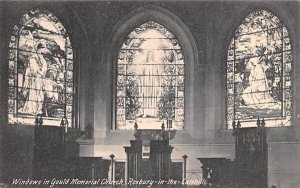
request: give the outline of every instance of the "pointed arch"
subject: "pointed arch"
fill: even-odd
[[[50,125],[59,126],[62,118],[65,116],[70,127],[72,125],[73,113],[73,95],[74,91],[73,76],[73,49],[68,34],[64,27],[52,13],[41,9],[35,9],[24,14],[18,23],[14,27],[9,46],[9,87],[8,110],[8,120],[10,124],[35,125],[36,116],[43,116],[43,125]]]
[[[252,12],[243,20],[236,30],[229,46],[227,56],[227,67],[226,71],[227,79],[226,89],[227,107],[227,127],[232,129],[232,122],[236,120],[243,121],[242,125],[245,127],[251,127],[256,126],[256,121],[259,117],[266,119],[266,125],[271,127],[282,126],[291,126],[292,110],[292,47],[288,30],[279,18],[269,11],[261,9]]]
[[[107,60],[113,64],[108,66],[108,70],[113,70],[111,80],[117,80],[117,74],[118,76],[117,67],[118,55],[119,51],[122,47],[123,43],[128,35],[137,28],[143,24],[152,22],[157,24],[161,26],[174,35],[177,40],[181,48],[183,53],[183,57],[185,65],[184,73],[189,73],[184,75],[184,99],[183,103],[184,109],[184,123],[181,127],[185,126],[184,129],[189,129],[189,127],[184,125],[191,124],[193,117],[192,103],[194,94],[193,80],[194,76],[194,65],[198,60],[197,51],[195,43],[193,37],[187,28],[178,17],[174,15],[170,12],[154,5],[147,5],[149,6],[142,7],[130,13],[128,17],[126,17],[119,22],[116,26],[114,30],[115,35],[110,39],[110,43],[108,46],[109,52],[117,52],[115,53],[107,53]],[[111,126],[108,128],[113,129],[117,129],[116,112],[116,103],[117,105],[116,97],[112,97],[112,105],[110,111],[113,111]],[[116,82],[112,82],[112,88],[113,96],[116,96],[117,90],[117,86]]]

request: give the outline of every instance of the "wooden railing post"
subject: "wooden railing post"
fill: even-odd
[[[114,156],[115,158],[114,154],[112,154],[110,155],[111,161],[111,181],[114,181],[115,179],[114,174],[115,176],[114,170],[115,172],[114,163]]]
[[[183,182],[185,185],[186,179],[186,165],[187,167],[186,163],[187,165],[187,160],[188,156],[187,155],[183,155],[183,161],[184,159],[183,168]]]

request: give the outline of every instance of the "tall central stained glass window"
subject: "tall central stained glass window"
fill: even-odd
[[[153,21],[148,21],[133,30],[125,39],[118,54],[117,65],[116,109],[116,129],[133,129],[136,122],[139,128],[148,129],[161,129],[162,123],[168,128],[175,129],[183,129],[184,123],[184,70],[185,66],[183,52],[177,39],[174,35],[163,26]]]
[[[264,10],[257,10],[247,16],[235,32],[228,50],[227,61],[227,127],[232,129],[232,122],[237,120],[241,121],[242,127],[251,127],[256,126],[256,120],[259,118],[265,120],[268,127],[291,126],[292,110],[292,65],[291,42],[287,29],[283,23],[273,14]]]

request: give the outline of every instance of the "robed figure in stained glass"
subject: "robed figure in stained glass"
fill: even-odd
[[[245,88],[242,94],[242,98],[245,105],[250,106],[253,108],[263,108],[261,109],[268,108],[280,108],[279,104],[270,94],[270,89],[268,81],[266,74],[266,71],[271,67],[267,64],[265,56],[260,56],[258,57],[254,57],[250,59],[247,63],[246,69],[248,69],[250,73],[249,72],[248,81],[248,87]],[[261,50],[260,48],[258,51]]]
[[[20,113],[30,114],[34,115],[38,114],[42,114],[44,98],[44,91],[45,85],[44,80],[47,70],[47,63],[43,55],[46,54],[51,54],[51,53],[46,47],[44,43],[39,43],[36,48],[36,53],[32,53],[32,56],[28,58],[28,62],[26,64],[23,83],[21,93],[22,93],[25,100],[24,106],[22,106],[19,110]]]
[[[72,125],[73,109],[73,53],[70,41],[65,29],[59,21],[53,14],[46,11],[37,9],[27,12],[21,19],[17,25],[15,25],[9,46],[10,47],[9,62],[9,96],[8,100],[9,108],[9,112],[8,116],[10,124],[25,124],[30,125],[34,124],[36,114],[44,117],[44,125],[59,125],[62,117],[67,117],[68,122]]]
[[[174,128],[179,129],[183,128],[184,116],[184,66],[183,53],[176,37],[161,25],[153,21],[148,21],[132,31],[126,38],[122,45],[118,55],[117,88],[116,108],[117,129],[133,129],[136,122],[140,128],[149,128],[153,129],[160,128],[163,121],[170,119],[174,120]]]
[[[275,15],[265,10],[256,10],[247,16],[236,30],[229,46],[227,60],[227,124],[228,128],[232,128],[232,122],[236,120],[241,120],[244,127],[256,126],[256,121],[258,117],[265,119],[268,126],[290,126],[292,110],[292,91],[291,72],[292,64],[291,43],[287,28]]]
[[[161,60],[156,58],[154,52],[150,50],[150,51],[146,52],[145,57],[145,63],[144,61],[145,66],[141,66],[140,71],[140,76],[138,76],[138,80],[139,96],[141,106],[140,109],[139,114],[136,116],[140,116],[145,118],[150,117],[155,117],[158,115],[158,111],[157,106],[158,106],[158,102],[160,98],[162,90],[161,86],[162,78],[161,79],[162,71]]]

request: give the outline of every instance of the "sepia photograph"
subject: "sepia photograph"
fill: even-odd
[[[0,188],[102,188],[113,187],[120,188],[141,187],[145,188],[172,187],[226,188],[300,188],[300,1],[281,0],[152,0],[0,0]]]

